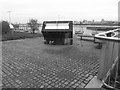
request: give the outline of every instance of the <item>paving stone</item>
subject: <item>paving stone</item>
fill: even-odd
[[[75,82],[77,82],[76,78],[74,81]]]
[[[72,88],[76,88],[78,86],[74,85],[73,84]]]
[[[69,83],[67,82],[63,83],[66,85]]]
[[[42,86],[41,84],[40,88],[44,88],[43,84]]]
[[[3,76],[3,87],[40,87],[38,88],[49,87],[47,88],[56,87],[60,88],[63,87],[75,87],[73,88],[80,87],[84,87],[88,82],[88,81],[92,79],[95,74],[96,76],[98,69],[98,63],[97,61],[98,57],[94,55],[93,54],[94,58],[90,57],[89,57],[89,48],[93,53],[93,49],[95,49],[89,46],[93,44],[91,43],[85,42],[85,45],[88,45],[89,47],[85,47],[88,48],[88,52],[87,49],[82,51],[80,47],[76,46],[72,47],[62,46],[56,46],[54,47],[50,46],[46,46],[40,41],[42,40],[40,37],[39,39],[29,40],[25,39],[25,40],[5,42],[3,42],[2,61],[3,73],[2,78]],[[65,78],[62,78],[58,77],[57,73],[61,71],[61,72],[64,71],[63,73],[65,75],[66,75]],[[70,71],[71,72],[75,73],[71,77],[68,75]],[[75,41],[78,43],[79,43],[79,41]],[[67,70],[67,74],[65,74],[66,72]],[[56,68],[54,67],[57,66]],[[74,57],[73,55],[74,53]]]
[[[84,87],[86,84],[82,82],[81,85]]]
[[[89,82],[85,80],[82,82],[86,84]]]
[[[49,85],[46,87],[50,88],[53,86]]]
[[[19,84],[23,83],[19,80],[15,80],[15,82],[17,82]]]
[[[70,85],[72,85],[76,82],[71,82]]]
[[[84,88],[84,86],[80,85],[78,85],[77,88]]]

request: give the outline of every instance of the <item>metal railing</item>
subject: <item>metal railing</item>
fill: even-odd
[[[113,89],[120,89],[120,74],[118,72],[118,56],[110,69],[109,69],[108,73],[107,73],[105,78],[102,80],[104,84],[104,86],[102,87]]]
[[[100,61],[100,67],[98,73],[98,79],[102,80],[103,82],[103,87],[105,87],[109,89],[107,90],[111,89],[115,89],[114,90],[120,89],[120,55],[119,57],[120,51],[120,37],[119,39],[120,34],[120,30],[119,28],[117,29],[108,31],[103,33],[98,33],[100,34],[95,35],[95,38],[101,40],[103,42],[102,53]]]
[[[111,30],[106,32],[100,33],[95,35],[95,38],[102,40],[103,40],[111,41],[120,42],[120,37],[119,39],[120,35],[120,27],[119,29]]]

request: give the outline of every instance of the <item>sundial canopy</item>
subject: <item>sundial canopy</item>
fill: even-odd
[[[66,32],[74,30],[73,29],[73,25],[72,21],[44,21],[43,24],[42,31],[44,32],[48,31],[46,32],[54,32],[54,31],[56,32],[61,31],[59,32],[64,32],[68,31]]]
[[[72,45],[73,41],[72,39],[73,37],[73,22],[71,21],[44,21],[43,24],[42,29],[42,33],[44,37],[45,42],[44,43],[48,44],[52,43],[53,44],[60,44],[65,45],[63,44],[68,44]]]

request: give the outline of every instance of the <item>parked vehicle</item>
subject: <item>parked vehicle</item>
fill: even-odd
[[[75,34],[83,34],[85,32],[83,31],[75,31]]]

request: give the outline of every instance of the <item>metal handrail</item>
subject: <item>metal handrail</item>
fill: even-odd
[[[119,88],[120,90],[120,88],[119,86],[118,88],[116,83],[118,76],[119,78],[118,71],[118,61],[119,63],[118,59],[118,55],[115,61],[114,59],[114,62],[112,66],[110,68],[105,76],[102,81],[103,81],[103,85],[108,88],[112,89],[116,89],[115,90]],[[113,30],[112,30],[105,32],[100,33],[95,35],[95,38],[103,41],[109,41],[107,42],[111,41],[109,42],[115,42],[116,44],[116,42],[120,43],[120,36],[119,38],[120,32],[120,28],[117,29]],[[113,75],[113,71],[115,72],[114,75],[115,76],[110,76]],[[114,71],[115,68],[117,70]],[[112,81],[113,79],[114,77],[114,81]],[[120,85],[120,82],[119,83]]]
[[[102,81],[104,86],[111,89],[115,89],[115,90],[119,88],[120,90],[120,87],[117,87],[116,83],[118,75],[118,57],[117,57],[112,66],[109,70],[106,75]],[[112,73],[114,68],[116,69],[115,73],[113,74],[115,74],[114,81],[113,85],[110,84],[111,80],[111,71]],[[120,86],[120,81],[119,84]],[[116,67],[117,68],[115,68],[115,67]]]
[[[120,42],[120,37],[119,39],[120,32],[120,28],[117,29],[108,31],[96,34],[95,37],[96,39],[105,40],[111,41]],[[115,35],[108,36],[108,34],[113,34]]]

